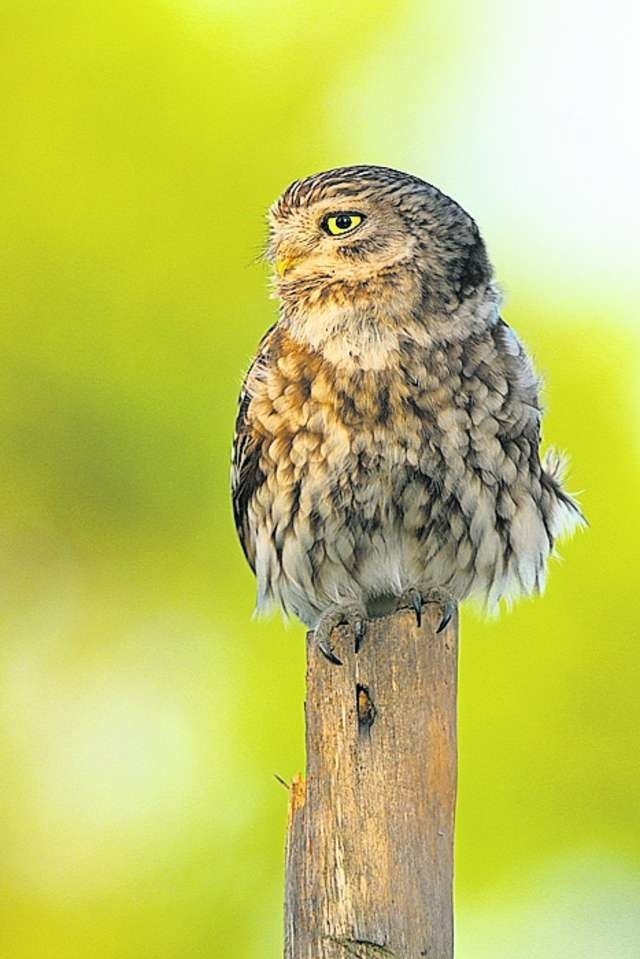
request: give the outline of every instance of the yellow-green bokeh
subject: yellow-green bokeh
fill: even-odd
[[[520,36],[508,22],[503,37],[487,26],[490,4],[303,0],[299,3],[146,0],[95,2],[6,0],[2,15],[1,287],[0,291],[3,629],[0,664],[0,955],[9,959],[262,959],[279,956],[286,794],[272,774],[289,778],[302,767],[303,631],[298,624],[252,622],[254,584],[235,540],[228,495],[229,447],[241,374],[275,312],[257,256],[264,238],[263,210],[294,177],[344,162],[380,162],[408,168],[454,193],[484,222],[508,293],[507,318],[526,339],[548,382],[546,436],[572,453],[571,487],[580,491],[592,528],[562,549],[544,600],[523,603],[494,622],[464,614],[461,672],[457,897],[460,959],[602,956],[625,959],[639,952],[640,831],[638,561],[638,332],[632,286],[605,256],[594,266],[573,261],[546,274],[543,247],[516,218],[491,218],[497,199],[475,185],[469,170],[490,170],[499,152],[492,134],[479,132],[473,86],[488,79],[494,49],[517,78]],[[562,227],[557,208],[542,192],[522,208],[547,207],[549,243]],[[520,183],[527,170],[513,166],[509,178]]]

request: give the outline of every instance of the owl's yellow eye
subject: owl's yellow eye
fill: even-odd
[[[365,218],[364,214],[342,212],[340,213],[329,214],[322,220],[322,227],[325,232],[332,236],[339,236],[352,231],[362,223]]]

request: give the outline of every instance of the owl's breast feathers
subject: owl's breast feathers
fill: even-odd
[[[248,512],[259,503],[279,530],[279,539],[286,533],[282,523],[283,515],[290,517],[287,526],[292,528],[299,511],[312,512],[315,493],[324,488],[328,493],[332,475],[336,471],[343,473],[349,458],[362,469],[371,462],[389,456],[397,444],[404,445],[409,425],[400,426],[399,418],[408,413],[412,387],[399,368],[363,371],[355,369],[343,371],[325,358],[322,352],[302,345],[283,328],[276,326],[263,338],[256,358],[245,379],[240,397],[233,456],[233,501],[235,521],[247,559],[255,569],[255,529]],[[414,422],[414,452],[408,456],[417,464],[420,441]]]
[[[384,534],[398,518],[406,536],[423,545],[426,558],[433,548],[454,548],[470,589],[474,578],[483,580],[486,592],[500,576],[502,592],[510,567],[525,593],[540,587],[546,553],[552,548],[560,510],[580,513],[550,471],[545,472],[539,460],[540,414],[537,378],[514,332],[501,319],[465,341],[427,346],[411,338],[400,339],[382,368],[365,370],[329,362],[321,351],[302,346],[282,325],[269,331],[247,376],[241,394],[234,449],[233,500],[236,525],[249,563],[256,569],[256,554],[268,539],[269,569],[281,564],[286,542],[294,540],[316,569],[330,551],[331,529],[340,537],[347,529],[351,562],[358,564],[358,551],[378,528]],[[519,560],[518,551],[529,549],[536,522],[540,528],[531,565]]]

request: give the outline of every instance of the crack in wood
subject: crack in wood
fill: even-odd
[[[400,959],[397,954],[391,951],[384,946],[367,940],[343,938],[339,938],[331,936],[326,936],[325,940],[339,946],[346,951],[347,955],[360,959]]]

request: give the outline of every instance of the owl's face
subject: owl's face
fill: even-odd
[[[312,324],[318,333],[368,321],[404,326],[409,316],[425,328],[454,330],[461,307],[477,312],[477,300],[487,299],[490,308],[497,300],[497,290],[491,285],[492,271],[475,222],[456,202],[431,185],[411,175],[383,167],[359,166],[326,171],[292,183],[269,211],[270,236],[267,254],[276,271],[276,291],[283,304],[283,316],[306,326],[306,337]]]
[[[327,195],[309,196],[306,202],[291,202],[296,196],[294,184],[270,211],[270,232],[269,257],[273,262],[278,276],[283,283],[303,281],[362,280],[387,268],[410,262],[415,258],[419,244],[416,236],[409,231],[405,220],[389,197],[373,195],[365,190],[341,191],[329,190]]]

